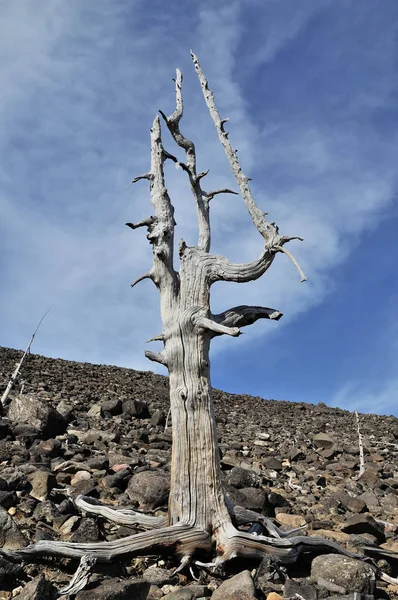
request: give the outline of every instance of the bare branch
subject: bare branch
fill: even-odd
[[[204,75],[196,55],[191,50],[191,55],[201,86],[204,97],[211,116],[215,125],[219,139],[224,148],[227,157],[234,175],[239,186],[240,191],[249,213],[256,228],[264,238],[267,244],[270,245],[274,237],[272,230],[272,226],[267,222],[262,211],[257,206],[252,195],[249,184],[249,179],[242,171],[237,155],[237,150],[233,148],[228,138],[228,134],[224,130],[224,125],[228,119],[221,119],[220,115],[216,106],[213,93],[209,88],[208,82]]]
[[[213,332],[217,335],[229,335],[235,337],[237,337],[242,334],[242,333],[238,327],[228,327],[221,324],[208,318],[204,318],[199,319],[197,323],[197,327],[209,330]]]
[[[160,352],[154,352],[146,350],[144,354],[145,354],[146,358],[154,362],[157,362],[161,364],[166,367],[168,366],[166,355],[164,351]]]
[[[221,188],[223,189],[218,189],[208,193],[204,192],[204,194],[206,198],[208,201],[212,199],[216,195],[226,193],[228,194],[239,195],[238,192],[236,192],[227,188]]]
[[[149,272],[142,275],[136,279],[131,283],[131,287],[133,287],[140,282],[146,279],[154,279],[152,278],[152,274],[153,273]]]
[[[152,176],[152,174],[150,173],[146,173],[136,177],[129,183],[127,187],[128,187],[133,184],[134,184],[143,179],[151,180]]]
[[[209,173],[209,169],[200,173],[196,176],[196,182],[200,181],[203,178]]]
[[[256,260],[246,263],[232,263],[226,258],[222,256],[210,255],[208,259],[209,280],[211,284],[217,281],[224,281],[242,283],[255,280],[262,276],[268,269],[271,265],[275,257],[275,253],[267,247],[264,247],[262,254]]]
[[[293,263],[297,269],[300,275],[301,281],[302,282],[308,281],[307,280],[307,278],[301,268],[299,264],[292,254],[285,248],[283,246],[275,245],[274,244],[274,249],[287,255],[289,258]],[[293,239],[295,238],[291,238],[289,239]]]
[[[153,337],[146,341],[146,343],[150,343],[156,341],[164,341],[164,335],[162,334],[160,334]]]
[[[242,305],[234,307],[216,315],[212,315],[212,319],[223,326],[232,327],[242,327],[250,325],[261,319],[278,320],[284,315],[275,309],[257,306],[250,306]]]
[[[200,185],[200,180],[206,175],[208,171],[197,174],[196,159],[196,152],[194,143],[183,135],[179,128],[179,124],[183,115],[182,83],[183,79],[182,73],[177,68],[175,81],[176,103],[176,107],[174,112],[168,118],[164,113],[160,111],[175,142],[185,151],[187,164],[179,163],[175,158],[175,162],[180,166],[188,173],[191,188],[197,207],[199,236],[198,243],[199,248],[203,249],[208,252],[210,248],[210,236],[209,207],[208,202],[204,201],[205,196]]]
[[[149,217],[137,223],[126,222],[126,226],[127,226],[134,230],[140,227],[150,227],[156,222],[156,218],[153,216],[149,216]]]

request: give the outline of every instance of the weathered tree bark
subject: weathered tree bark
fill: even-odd
[[[147,227],[147,237],[153,249],[153,265],[149,271],[134,281],[132,286],[144,279],[152,279],[159,292],[163,331],[149,341],[163,341],[163,351],[146,353],[148,358],[168,367],[173,438],[172,451],[171,485],[167,518],[145,516],[130,510],[115,510],[79,496],[75,501],[77,506],[87,513],[99,514],[118,523],[134,524],[148,530],[121,540],[96,544],[79,544],[43,540],[12,555],[26,560],[30,556],[51,555],[80,557],[89,554],[97,560],[108,561],[115,557],[156,548],[171,547],[180,556],[182,566],[199,554],[215,559],[215,563],[196,564],[218,564],[236,556],[260,558],[267,554],[275,555],[281,561],[290,562],[296,560],[300,552],[328,549],[359,558],[363,556],[350,553],[333,542],[320,538],[297,535],[298,529],[284,535],[269,519],[228,503],[223,491],[211,388],[209,351],[212,338],[220,335],[239,336],[243,327],[262,319],[279,320],[282,315],[278,310],[256,306],[236,306],[214,315],[210,309],[210,292],[212,284],[219,281],[242,283],[258,279],[270,268],[277,253],[283,252],[290,257],[305,281],[305,276],[296,261],[283,247],[288,242],[298,238],[280,235],[276,225],[267,221],[264,214],[257,206],[250,191],[249,178],[244,175],[224,127],[226,119],[221,119],[196,56],[192,56],[204,96],[252,221],[264,240],[264,246],[259,258],[244,264],[233,264],[225,257],[211,254],[210,200],[220,193],[236,193],[228,189],[205,192],[201,184],[207,172],[197,173],[195,145],[180,132],[180,122],[183,115],[182,74],[177,70],[176,83],[176,109],[170,117],[161,114],[175,142],[185,151],[186,161],[180,162],[163,148],[159,116],[155,118],[151,131],[151,168],[149,172],[133,179],[132,183],[145,179],[149,181],[154,214],[138,223],[126,223],[131,228]],[[177,273],[174,266],[174,210],[165,186],[163,165],[167,159],[175,161],[187,175],[198,213],[198,245],[189,248],[182,240],[179,245],[180,266]],[[241,523],[258,523],[269,536],[257,535],[239,530]]]

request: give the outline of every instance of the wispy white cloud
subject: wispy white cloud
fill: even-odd
[[[367,379],[346,384],[335,394],[329,403],[330,406],[344,408],[351,411],[358,410],[358,412],[376,414],[394,414],[398,401],[398,377],[372,385]]]

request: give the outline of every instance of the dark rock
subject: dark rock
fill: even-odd
[[[357,497],[352,497],[346,493],[341,493],[338,497],[342,506],[348,510],[353,513],[364,513],[367,509],[366,503],[361,499]]]
[[[12,518],[4,508],[0,506],[0,548],[7,550],[14,550],[27,545],[27,541]]]
[[[284,507],[291,506],[289,502],[285,497],[280,494],[276,492],[270,492],[268,496],[268,500],[270,505],[274,507]]]
[[[15,597],[19,600],[56,600],[57,596],[58,596],[57,591],[53,584],[49,582],[45,579],[44,575],[40,575],[34,579],[24,586],[23,590]]]
[[[28,475],[28,480],[31,485],[30,496],[40,501],[44,501],[48,499],[48,495],[53,488],[55,487],[57,482],[55,476],[47,471],[37,470],[32,473]]]
[[[11,429],[9,423],[5,420],[0,418],[0,440],[6,439],[8,437],[13,437]]]
[[[37,438],[41,437],[41,433],[40,429],[34,426],[27,424],[15,424],[13,427],[13,432],[14,436],[19,442],[23,444],[27,447],[30,447],[37,439]]]
[[[281,461],[274,457],[266,457],[263,461],[263,466],[268,469],[277,471],[282,471],[283,467]]]
[[[316,447],[319,448],[330,448],[334,445],[336,441],[334,437],[326,433],[321,432],[317,434],[313,437],[313,441]]]
[[[306,457],[305,453],[300,449],[295,447],[294,447],[290,450],[289,455],[290,460],[294,462],[295,461],[304,460]]]
[[[318,593],[316,588],[311,584],[307,581],[298,581],[291,579],[287,579],[284,585],[283,594],[283,598],[305,598],[305,600],[318,600]]]
[[[358,515],[354,515],[348,518],[343,525],[342,530],[347,533],[353,533],[358,534],[369,533],[373,535],[378,539],[379,543],[385,542],[385,537],[384,528],[382,524],[375,521],[375,520],[371,515],[367,514],[362,514]]]
[[[151,418],[150,424],[153,426],[164,427],[166,422],[166,416],[163,410],[156,410],[153,414]]]
[[[170,477],[160,471],[143,471],[135,474],[130,480],[127,487],[127,493],[133,503],[143,510],[150,510],[167,505],[170,488]]]
[[[154,566],[148,568],[143,572],[142,576],[144,580],[148,582],[152,585],[162,586],[166,584],[171,584],[176,577],[173,577],[173,569],[165,569],[158,567]]]
[[[375,489],[380,488],[380,478],[376,472],[372,470],[368,469],[360,476],[359,480],[361,484],[369,488],[374,490]]]
[[[16,578],[23,573],[22,565],[17,563],[13,563],[9,561],[4,557],[0,556],[0,582],[6,580],[15,582]]]
[[[108,413],[113,416],[119,415],[123,412],[122,407],[122,401],[119,399],[113,399],[111,400],[107,400],[102,402],[101,405],[101,413],[104,414]]]
[[[12,507],[16,505],[18,500],[16,495],[15,492],[4,491],[0,491],[0,506],[7,510]]]
[[[212,596],[212,600],[255,600],[255,593],[253,581],[249,571],[245,570],[226,580],[215,590]]]
[[[150,419],[150,414],[147,402],[140,400],[136,400],[124,400],[122,407],[123,413],[133,416],[139,419]]]
[[[253,487],[258,486],[259,482],[259,476],[255,473],[247,469],[241,467],[235,466],[228,472],[228,476],[227,478],[228,484],[238,489],[242,488]]]
[[[149,583],[140,579],[132,579],[119,581],[114,578],[105,580],[94,586],[89,585],[88,588],[80,592],[76,595],[75,600],[102,600],[133,600],[146,600],[150,587]]]
[[[77,529],[73,533],[71,537],[71,542],[99,542],[102,538],[99,527],[98,521],[92,518],[83,518],[80,522]]]
[[[240,489],[240,493],[244,495],[244,501],[242,505],[243,506],[248,509],[261,513],[269,504],[267,495],[265,489],[249,487]]]
[[[56,439],[47,439],[49,440],[44,440],[39,443],[34,449],[39,452],[39,454],[43,456],[47,456],[53,458],[60,456],[61,450],[61,442]]]

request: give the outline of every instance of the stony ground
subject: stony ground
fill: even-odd
[[[66,361],[28,355],[18,385],[0,421],[0,548],[13,549],[41,539],[84,541],[112,540],[134,532],[126,526],[119,527],[102,519],[80,514],[68,495],[84,494],[112,506],[128,506],[163,513],[167,504],[171,450],[171,423],[165,428],[168,405],[168,382],[167,377],[115,367]],[[214,398],[226,492],[237,503],[273,518],[282,529],[307,524],[307,535],[321,535],[357,552],[365,545],[379,550],[373,557],[386,573],[398,578],[398,559],[388,553],[398,550],[398,419],[391,416],[360,415],[360,428],[363,435],[366,472],[359,478],[359,449],[355,415],[347,411],[316,405],[268,400],[214,390]],[[231,562],[226,572],[214,574],[194,567],[193,576],[188,570],[173,576],[172,557],[145,556],[110,565],[97,565],[88,587],[76,595],[77,600],[138,600],[211,598],[215,600],[242,600],[292,598],[311,600],[326,598],[346,599],[398,598],[398,586],[374,580],[374,571],[368,564],[336,554],[303,557],[295,564],[285,568],[274,564]],[[49,559],[38,564],[14,564],[0,557],[0,599],[47,600],[59,597],[58,590],[69,582],[77,566],[75,561]],[[0,347],[0,392],[4,390],[21,352]]]

